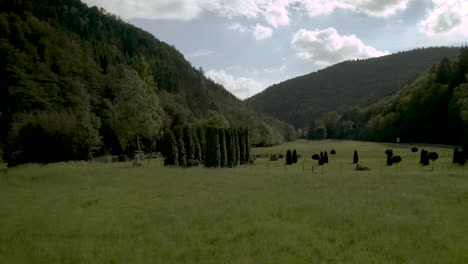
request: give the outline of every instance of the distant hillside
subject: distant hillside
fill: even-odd
[[[407,85],[396,93],[373,104],[362,110],[345,113],[340,122],[352,122],[354,127],[353,138],[362,140],[383,141],[395,141],[396,138],[400,138],[402,142],[416,142],[464,145],[464,149],[468,151],[468,47],[463,47],[458,56],[452,60],[444,59],[438,64],[418,77],[415,81]]]
[[[308,127],[310,122],[319,118],[324,114],[331,111],[345,111],[357,106],[366,106],[396,92],[404,85],[412,81],[444,57],[452,58],[459,52],[458,48],[440,47],[442,48],[432,48],[418,49],[377,58],[354,61],[346,61],[313,73],[288,80],[270,87],[261,93],[247,100],[248,106],[260,112],[267,113],[298,127]]]
[[[255,113],[221,86],[208,79],[190,64],[179,51],[142,30],[124,22],[115,16],[95,7],[90,8],[77,0],[51,0],[33,1],[1,0],[0,5],[0,75],[2,79],[0,90],[0,149],[5,145],[6,160],[14,160],[18,163],[34,161],[51,161],[77,159],[86,159],[93,155],[108,153],[133,153],[140,143],[148,151],[154,150],[154,143],[162,127],[170,127],[181,123],[204,124],[235,127],[248,126],[252,131],[252,144],[269,145],[278,143],[284,139],[294,139],[293,127],[278,120]]]

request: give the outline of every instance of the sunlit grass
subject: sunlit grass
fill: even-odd
[[[79,162],[51,164],[46,166],[28,165],[0,172],[0,263],[407,263],[468,263],[468,174],[463,167],[451,164],[452,149],[441,146],[416,146],[438,152],[441,158],[432,166],[421,168],[418,164],[419,154],[411,153],[408,145],[397,146],[360,142],[318,141],[314,142],[299,141],[272,148],[254,149],[255,153],[284,153],[288,149],[297,149],[302,156],[298,164],[284,167],[283,161],[273,162],[260,158],[255,165],[233,169],[177,168],[162,168],[159,160],[153,160],[141,168],[132,168],[131,163],[105,164]],[[338,152],[336,156],[330,156],[330,164],[313,170],[306,170],[317,164],[309,158],[312,154],[333,148]],[[404,160],[399,166],[386,167],[384,150],[390,147]],[[354,149],[359,151],[360,163],[369,167],[371,171],[355,171],[351,160]]]

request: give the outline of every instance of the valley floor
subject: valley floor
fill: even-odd
[[[346,141],[298,141],[271,148],[254,149],[255,153],[284,153],[288,149],[296,149],[302,156],[296,165],[284,166],[284,160],[273,162],[258,158],[257,164],[232,169],[178,168],[163,168],[160,160],[152,160],[140,168],[133,168],[130,163],[101,164],[97,163],[75,162],[46,165],[27,165],[0,172],[0,263],[308,263],[468,263],[468,168],[451,164],[452,149],[444,146],[415,146],[438,152],[440,157],[433,166],[423,168],[418,165],[419,154],[410,152],[411,145],[384,144]],[[330,156],[330,163],[319,168],[310,158],[313,153],[335,149],[338,155]],[[384,150],[391,147],[395,154],[402,156],[403,162],[396,166],[386,167]],[[369,167],[371,171],[355,171],[351,161],[354,149],[359,150],[360,164]]]

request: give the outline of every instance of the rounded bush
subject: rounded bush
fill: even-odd
[[[313,156],[312,154],[312,159],[315,160],[320,160],[320,156],[318,154],[314,154]]]
[[[433,161],[437,160],[439,156],[438,155],[436,152],[431,152],[428,154],[428,158]]]
[[[391,159],[392,163],[398,163],[402,161],[402,158],[399,156],[393,156]]]
[[[331,155],[335,155],[336,153],[336,152],[333,148],[330,152]]]
[[[385,152],[386,155],[389,156],[393,156],[393,150],[391,149],[387,149]]]
[[[413,153],[418,152],[418,148],[416,147],[412,147],[411,150]]]

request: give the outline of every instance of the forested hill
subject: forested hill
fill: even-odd
[[[434,64],[438,63],[443,57],[452,58],[458,53],[459,48],[451,48],[442,47],[438,48],[428,48],[409,51],[371,59],[343,62],[319,71],[306,75],[288,80],[270,87],[261,93],[247,100],[248,105],[258,111],[269,114],[288,122],[298,127],[308,127],[310,122],[320,118],[328,112],[335,111],[342,112],[357,106],[363,107],[394,93],[404,85],[412,81]]]
[[[398,137],[404,142],[420,142],[459,145],[463,144],[464,151],[468,151],[468,46],[460,49],[460,54],[452,60],[445,59],[421,75],[413,82],[409,84],[393,95],[383,99],[364,109],[352,111],[344,114],[338,124],[349,122],[353,124],[353,130],[352,134],[355,139],[379,141],[393,141]]]
[[[201,71],[196,69],[173,47],[157,39],[150,34],[127,23],[101,9],[89,7],[77,0],[1,0],[0,5],[0,75],[2,79],[0,90],[0,150],[5,147],[5,159],[15,163],[77,159],[84,159],[105,153],[132,153],[139,141],[147,151],[154,150],[154,143],[160,134],[161,128],[186,123],[224,127],[250,127],[253,144],[264,145],[274,144],[295,136],[293,127],[276,119],[256,114],[221,86],[206,78]]]

